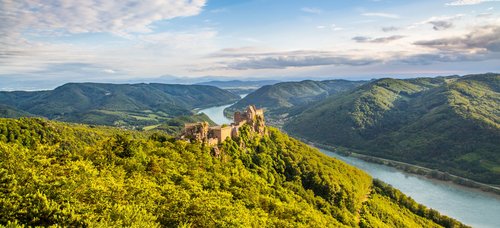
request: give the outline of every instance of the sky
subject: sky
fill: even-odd
[[[280,80],[341,78],[354,80],[387,77],[399,78],[493,72],[500,72],[500,0],[494,0],[237,0],[81,0],[0,0],[0,90],[49,88],[67,82],[138,82],[179,80],[185,78],[195,81],[214,76],[224,79],[275,79]]]

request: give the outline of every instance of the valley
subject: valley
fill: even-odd
[[[173,128],[166,131],[172,133],[182,128],[184,122],[202,121],[210,121],[204,114],[196,115],[193,109],[216,105],[222,105],[232,103],[238,100],[239,96],[213,86],[199,85],[182,85],[153,83],[129,84],[82,83],[68,83],[52,90],[27,92],[23,91],[0,92],[0,116],[7,117],[38,116],[60,121],[121,127],[129,129],[141,129],[145,127],[151,129],[162,124],[166,124]]]

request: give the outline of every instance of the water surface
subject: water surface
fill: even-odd
[[[204,113],[213,121],[217,124],[220,125],[225,124],[229,124],[233,122],[233,120],[224,116],[223,114],[223,110],[228,107],[232,105],[233,104],[229,104],[229,105],[218,106],[200,110],[199,113]]]
[[[219,125],[226,124],[231,124],[233,121],[233,119],[225,117],[223,113],[224,109],[234,104],[235,103],[232,104],[220,106],[217,106],[205,109],[200,110],[199,113],[204,113],[213,121],[217,124]],[[244,94],[239,96],[242,98],[244,97],[248,94]]]
[[[325,154],[343,161],[367,172],[373,177],[381,180],[400,190],[407,195],[411,197],[417,202],[432,208],[443,214],[454,218],[468,225],[475,227],[483,227],[500,228],[500,196],[488,193],[475,189],[461,186],[448,182],[440,181],[409,173],[384,165],[367,162],[357,158],[344,156],[338,154],[327,150],[319,149]]]

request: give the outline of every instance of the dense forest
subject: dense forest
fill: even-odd
[[[115,84],[93,83],[69,83],[48,91],[24,91],[0,92],[0,117],[39,116],[61,121],[102,125],[117,126],[131,128],[139,128],[153,126],[167,122],[176,117],[193,115],[193,108],[203,108],[231,103],[238,100],[239,96],[213,86],[199,85],[178,85],[153,83],[147,84]]]
[[[178,140],[160,131],[138,131],[115,128],[62,123],[35,118],[0,119],[0,224],[11,226],[115,226],[154,227],[224,227],[228,226],[261,227],[265,226],[294,227],[463,227],[460,223],[423,206],[384,183],[374,180],[364,172],[323,154],[322,153],[270,127],[267,135],[254,134],[247,125],[242,127],[240,137],[226,140],[219,147],[221,153],[213,153],[213,149],[200,143],[190,143]]]
[[[314,141],[334,146],[339,146],[362,153],[424,166],[491,184],[500,184],[500,74],[483,74],[458,77],[421,78],[404,80],[384,78],[371,82],[348,92],[332,96],[310,107],[285,125],[285,129],[292,134]]]
[[[287,119],[289,117],[301,112],[310,105],[316,102],[323,100],[329,96],[341,92],[350,90],[365,83],[364,81],[330,80],[319,81],[305,80],[306,81],[294,82],[283,82],[271,85],[266,85],[251,93],[233,105],[226,109],[226,113],[231,114],[235,111],[244,109],[249,105],[257,104],[260,108],[265,108],[267,121],[274,126],[281,126]]]

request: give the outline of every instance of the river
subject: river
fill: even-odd
[[[199,110],[199,113],[204,113],[213,121],[217,124],[220,125],[224,124],[228,124],[232,123],[233,120],[229,118],[225,117],[223,113],[224,109],[232,105],[233,104],[228,104],[230,105],[217,106],[205,109],[203,109]]]
[[[197,112],[200,113],[204,113],[213,121],[217,124],[220,125],[225,124],[229,124],[233,122],[233,120],[229,118],[225,117],[223,111],[228,107],[234,104],[235,103],[232,104],[220,106],[217,106],[205,109],[202,109]],[[240,97],[243,98],[248,94],[241,94]]]
[[[470,226],[483,228],[500,228],[500,196],[474,189],[457,185],[452,183],[436,180],[412,174],[387,166],[368,162],[352,157],[343,156],[327,150],[320,149],[320,151],[329,156],[336,158],[365,171],[373,177],[381,180],[393,186],[420,203],[436,210],[443,214],[450,216]],[[212,120],[218,124],[230,123],[233,121],[227,118],[223,115],[223,110],[230,105],[224,105],[201,110],[199,111],[208,115]]]

